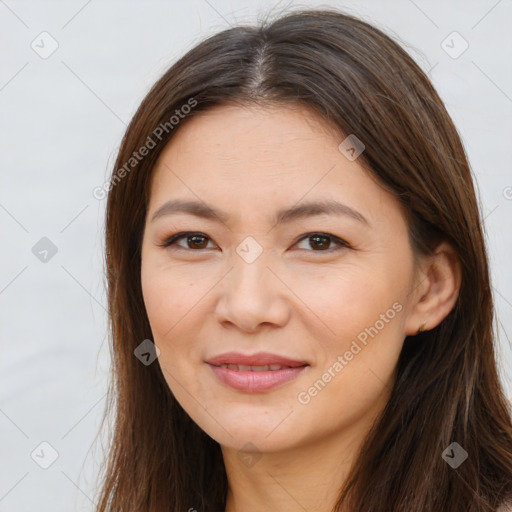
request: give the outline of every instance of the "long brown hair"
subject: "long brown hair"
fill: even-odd
[[[366,146],[358,161],[405,206],[412,245],[416,255],[430,254],[436,241],[446,240],[454,247],[462,266],[462,282],[457,302],[448,316],[434,329],[405,339],[390,400],[366,440],[335,509],[362,512],[418,512],[493,511],[512,501],[512,431],[510,410],[497,373],[493,302],[481,216],[465,151],[457,131],[442,102],[425,73],[395,41],[366,22],[331,8],[292,11],[272,21],[264,20],[257,26],[237,26],[213,35],[189,51],[158,80],[142,102],[125,133],[109,183],[106,218],[106,260],[112,365],[112,378],[105,417],[114,412],[108,456],[102,470],[98,512],[224,511],[228,483],[219,445],[192,421],[170,392],[158,363],[142,365],[133,352],[144,339],[153,339],[141,292],[141,243],[147,210],[151,172],[160,153],[175,132],[198,112],[230,102],[280,105],[297,104],[313,110],[345,134],[355,134]],[[468,458],[456,469],[443,460],[442,453],[455,441],[468,453]]]

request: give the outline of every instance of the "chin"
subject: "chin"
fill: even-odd
[[[296,426],[291,423],[285,425],[283,421],[286,416],[281,409],[277,409],[275,413],[270,412],[259,418],[255,418],[254,409],[250,411],[241,406],[238,412],[234,411],[218,420],[220,425],[214,421],[209,421],[205,424],[198,423],[199,427],[223,447],[235,450],[243,449],[249,442],[261,451],[274,451],[281,450],[291,443],[292,438],[298,434]]]

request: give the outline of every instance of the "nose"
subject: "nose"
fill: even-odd
[[[283,327],[289,320],[291,313],[290,302],[288,298],[291,292],[284,282],[270,266],[268,260],[261,256],[250,264],[241,258],[236,257],[232,268],[221,281],[216,288],[219,295],[216,305],[215,315],[218,322],[226,325],[230,324],[245,332],[256,332],[263,325],[271,325],[275,327]]]

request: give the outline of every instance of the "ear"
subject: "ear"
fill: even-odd
[[[446,242],[442,242],[436,248],[432,256],[425,257],[421,263],[414,289],[412,293],[413,297],[410,306],[410,311],[405,326],[405,335],[417,335],[419,330],[429,330],[439,325],[454,307],[459,293],[461,281],[461,264],[452,246]]]

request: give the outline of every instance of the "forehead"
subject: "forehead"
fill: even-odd
[[[178,171],[186,170],[190,180],[200,175],[203,180],[221,180],[228,177],[235,182],[247,181],[263,183],[267,177],[277,180],[285,176],[298,180],[304,171],[321,170],[325,172],[334,165],[339,158],[337,147],[342,136],[334,133],[334,128],[328,124],[313,111],[295,106],[242,106],[229,104],[215,107],[188,118],[177,130],[162,152],[153,171],[154,176],[159,175],[165,180],[169,178],[169,168]]]
[[[295,159],[292,150],[300,154],[326,144],[335,144],[341,138],[341,134],[332,123],[328,123],[315,112],[299,105],[266,106],[229,104],[219,106],[197,113],[186,119],[182,126],[178,125],[176,133],[163,151],[162,158],[167,153],[180,152],[191,153],[187,158],[205,158],[207,154],[222,154],[226,159],[230,157],[243,161],[254,158],[256,164],[266,155],[276,156],[281,155],[291,162]]]
[[[268,205],[284,208],[301,201],[340,200],[364,213],[367,218],[389,215],[397,206],[395,198],[375,183],[357,160],[351,161],[342,154],[338,147],[345,137],[312,110],[277,106],[270,107],[225,105],[212,108],[186,120],[163,150],[153,171],[150,205],[151,213],[166,201],[173,198],[203,200],[207,203],[216,205],[225,210],[250,211],[256,212]]]

